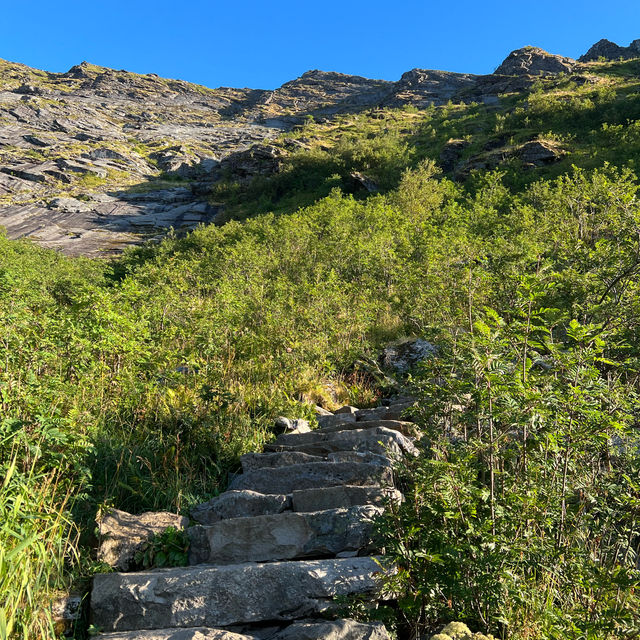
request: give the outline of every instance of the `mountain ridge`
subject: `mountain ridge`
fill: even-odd
[[[579,84],[593,82],[590,64],[527,46],[512,52],[491,74],[480,75],[415,68],[405,72],[395,81],[373,79],[336,72],[311,69],[274,90],[222,87],[214,89],[181,80],[106,68],[83,61],[63,73],[48,72],[0,59],[0,221],[11,238],[29,237],[43,245],[73,255],[106,256],[149,239],[161,239],[171,227],[181,233],[215,220],[220,210],[207,196],[214,185],[230,173],[244,180],[277,170],[288,150],[268,146],[275,140],[310,120],[319,122],[353,114],[386,109],[423,109],[451,104],[483,104],[489,109],[498,108],[507,96],[526,93],[542,78],[570,76]],[[305,142],[295,141],[294,148],[303,149]]]

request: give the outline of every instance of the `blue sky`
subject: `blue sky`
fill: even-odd
[[[223,86],[273,88],[313,68],[394,80],[407,70],[416,67],[490,74],[511,50],[527,45],[539,46],[550,51],[574,57],[581,55],[596,41],[604,37],[625,45],[640,36],[640,2],[633,0],[623,2],[539,0],[530,4],[516,0],[483,1],[329,0],[312,2],[284,0],[153,0],[112,0],[4,2],[0,15],[0,57],[51,71],[64,71],[83,60],[109,67],[188,80],[212,87]]]

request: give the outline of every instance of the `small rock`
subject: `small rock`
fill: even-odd
[[[186,529],[188,522],[188,518],[167,512],[148,512],[136,516],[117,509],[113,509],[97,520],[101,540],[98,552],[98,559],[115,568],[122,571],[127,571],[132,568],[136,552],[142,548],[144,542],[154,535],[162,532],[170,526],[180,530]]]
[[[58,634],[65,634],[73,629],[80,618],[82,613],[82,602],[83,598],[81,594],[70,593],[58,598],[51,603],[51,612],[55,629]]]
[[[350,405],[347,405],[340,408],[334,412],[336,415],[347,414],[355,414],[358,412],[358,408]]]

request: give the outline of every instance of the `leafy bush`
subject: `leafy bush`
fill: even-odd
[[[440,623],[459,619],[504,638],[631,638],[640,629],[638,589],[639,584],[640,466],[636,457],[637,438],[633,415],[638,399],[622,382],[626,368],[604,356],[614,338],[599,326],[552,322],[558,311],[539,306],[546,289],[530,281],[519,288],[519,302],[504,318],[490,310],[474,323],[471,333],[453,333],[436,358],[426,363],[414,383],[421,396],[421,420],[427,434],[424,453],[406,473],[407,502],[387,515],[379,525],[385,547],[400,569],[389,581],[389,590],[399,594],[406,625],[415,629],[432,628]]]
[[[174,527],[169,527],[162,532],[156,534],[143,544],[141,550],[136,553],[135,561],[138,566],[145,569],[155,568],[187,566],[188,562],[188,554],[190,545],[190,541],[187,533],[183,530],[179,530]]]

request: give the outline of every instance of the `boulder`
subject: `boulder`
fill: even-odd
[[[155,534],[161,533],[170,526],[180,530],[185,529],[190,521],[186,517],[166,512],[149,512],[138,515],[133,515],[116,509],[112,509],[97,519],[100,538],[100,544],[98,550],[98,560],[103,562],[119,570],[126,571],[132,568],[136,552],[140,550],[145,542]]]
[[[372,194],[374,193],[378,193],[380,189],[376,181],[362,173],[358,172],[351,172],[349,175],[349,180],[347,186],[347,190],[351,192],[365,191]]]
[[[432,357],[437,351],[435,346],[429,342],[421,338],[408,338],[389,344],[382,352],[380,357],[381,365],[385,368],[394,370],[400,373],[406,373],[413,367],[420,362]]]
[[[292,495],[293,508],[295,512],[314,512],[332,509],[349,508],[361,505],[374,505],[380,507],[385,506],[389,501],[397,503],[401,502],[403,498],[402,494],[396,489],[371,486],[367,487],[344,485],[333,487],[299,490],[294,491]]]
[[[284,160],[289,154],[283,149],[270,144],[256,144],[246,150],[240,151],[231,154],[222,160],[221,165],[222,169],[229,172],[236,177],[241,178],[249,178],[258,175],[271,175],[277,173],[281,170]]]
[[[316,462],[282,467],[258,469],[236,477],[230,485],[230,489],[241,490],[247,489],[272,494],[289,494],[298,489],[302,489],[349,484],[364,486],[393,485],[393,476],[391,470],[380,465],[324,462]]]
[[[92,623],[107,632],[174,628],[215,627],[282,620],[293,620],[316,615],[335,609],[334,596],[375,594],[381,569],[376,557],[231,565],[220,567],[205,566],[165,569],[125,574],[120,573],[98,574],[94,577],[91,598],[93,613]]]
[[[249,490],[231,490],[195,507],[191,511],[191,517],[197,522],[203,525],[210,525],[225,519],[255,516],[280,513],[290,508],[290,500],[287,495],[279,494],[264,494]]]
[[[291,432],[300,433],[309,432],[311,429],[308,421],[301,419],[292,419],[280,416],[276,419],[275,424],[276,432],[281,433]]]
[[[513,51],[495,71],[495,75],[543,75],[563,73],[571,73],[577,62],[570,58],[557,55],[551,54],[539,48],[529,46]]]
[[[547,142],[541,141],[532,141],[525,144],[520,151],[520,158],[525,165],[536,166],[542,166],[559,161],[566,153]]]
[[[191,541],[190,565],[205,563],[220,565],[244,562],[265,562],[310,557],[334,556],[342,551],[357,551],[368,547],[371,541],[372,519],[382,512],[381,508],[369,505],[340,509],[334,509],[309,513],[286,512],[281,514],[224,520],[213,525],[189,529]]]
[[[449,173],[454,171],[465,149],[471,144],[469,141],[461,139],[454,139],[448,141],[443,148],[439,158],[442,171]]]

